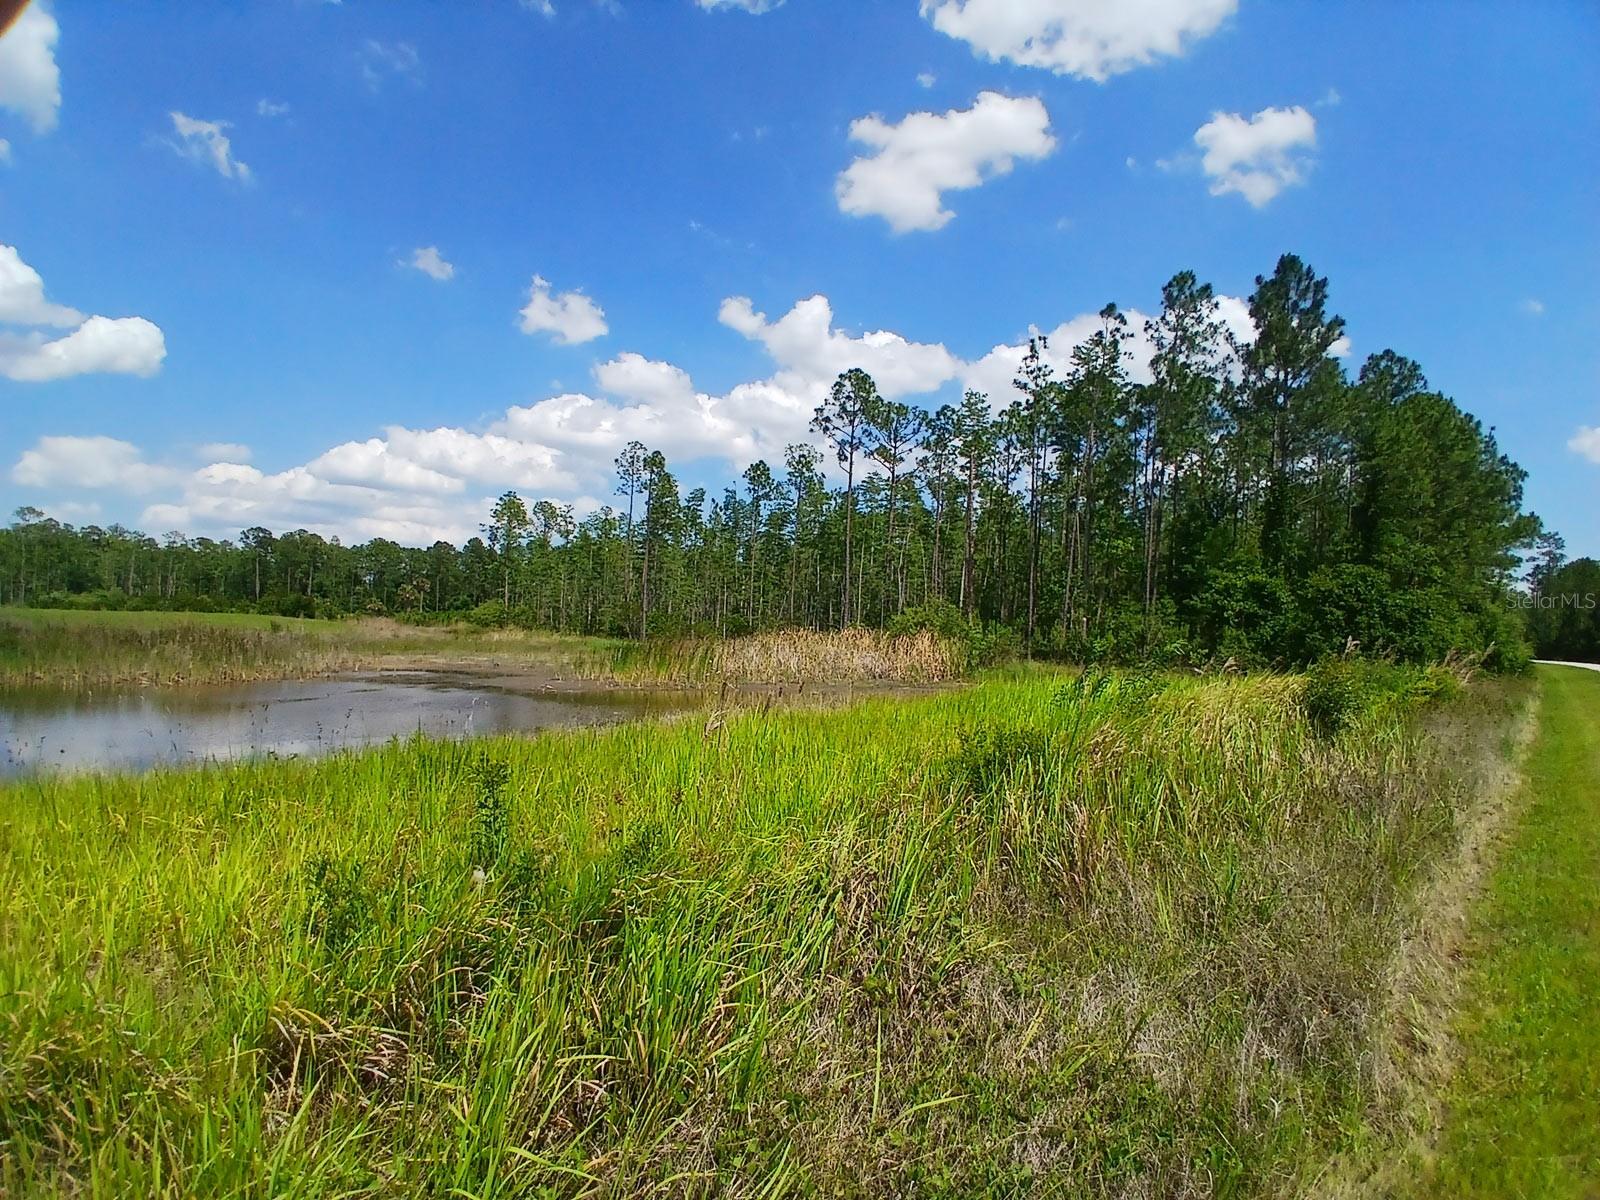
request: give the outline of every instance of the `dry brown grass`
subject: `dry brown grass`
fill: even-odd
[[[939,682],[959,677],[965,664],[959,647],[929,631],[896,637],[872,630],[855,629],[838,632],[794,631],[756,635],[721,644],[715,666],[720,678],[730,681],[796,681],[829,680],[852,681]]]
[[[593,674],[637,682],[662,682],[680,684],[753,683],[847,683],[880,682],[908,684],[938,683],[955,679],[964,674],[966,659],[964,648],[929,631],[900,636],[864,629],[825,632],[797,629],[761,633],[729,640],[691,639],[626,645],[589,667]]]

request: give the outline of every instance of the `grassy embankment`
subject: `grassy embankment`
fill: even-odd
[[[1526,805],[1474,917],[1464,952],[1467,962],[1461,1008],[1454,1026],[1461,1060],[1444,1095],[1444,1126],[1435,1146],[1407,1173],[1415,1183],[1401,1191],[1414,1196],[1591,1198],[1600,1191],[1600,864],[1600,674],[1569,667],[1541,667],[1543,695],[1538,733],[1525,769]]]
[[[121,778],[42,779],[0,789],[0,1186],[5,1195],[805,1196],[1230,1195],[1291,1190],[1369,1107],[1385,976],[1415,879],[1447,848],[1473,756],[1506,706],[1482,703],[1432,750],[1409,731],[1408,703],[1390,696],[1335,734],[1311,728],[1296,678],[1064,683],[1039,675],[937,696],[459,745],[411,743],[333,759]]]
[[[552,634],[453,627],[414,627],[383,619],[317,620],[234,614],[75,611],[0,608],[0,686],[49,685],[74,688],[122,685],[215,683],[310,676],[344,670],[400,665],[496,664],[531,665],[557,673],[577,674],[581,664],[612,651],[612,642]]]

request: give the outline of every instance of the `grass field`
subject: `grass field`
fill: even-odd
[[[435,660],[466,662],[487,659],[554,672],[576,673],[580,665],[612,653],[615,643],[553,634],[454,627],[414,627],[383,619],[317,620],[237,614],[78,611],[0,608],[0,686],[41,685],[75,688],[127,685],[210,683],[308,676],[343,670]]]
[[[867,701],[842,710],[752,712],[473,745],[414,743],[330,759],[129,778],[45,778],[0,790],[0,1189],[5,1195],[612,1197],[1235,1195],[1290,1193],[1369,1111],[1385,974],[1414,883],[1448,847],[1475,755],[1505,720],[1504,696],[1466,707],[1453,736],[1424,743],[1411,731],[1417,702],[1395,687],[1330,732],[1312,728],[1297,678],[1179,680],[1031,675],[925,699]]]
[[[1433,1153],[1418,1164],[1409,1196],[1593,1198],[1600,1191],[1600,867],[1600,674],[1569,667],[1540,667],[1544,695],[1539,730],[1526,769],[1527,802],[1522,817],[1474,919],[1465,954],[1470,964],[1464,982],[1465,1002],[1455,1027],[1462,1059],[1444,1098],[1445,1127]]]

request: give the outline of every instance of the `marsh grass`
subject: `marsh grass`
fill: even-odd
[[[898,636],[866,629],[821,632],[801,628],[754,634],[732,639],[692,638],[623,644],[590,660],[591,673],[626,681],[697,685],[723,683],[816,683],[883,682],[914,684],[943,682],[962,677],[967,669],[965,648],[928,630]]]
[[[412,627],[386,619],[316,620],[237,614],[72,611],[0,608],[0,686],[39,685],[76,689],[122,685],[170,685],[303,677],[414,660],[469,662],[488,658],[555,671],[575,672],[578,662],[609,650],[610,643],[561,635],[455,627]]]
[[[1287,1191],[1367,1110],[1384,976],[1413,878],[1450,840],[1452,800],[1399,707],[1374,705],[1329,737],[1310,728],[1297,678],[1072,680],[1038,673],[930,697],[463,744],[416,742],[322,760],[116,778],[42,778],[0,789],[0,1189],[5,1195],[793,1196],[1239,1195]]]

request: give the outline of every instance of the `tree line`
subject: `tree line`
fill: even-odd
[[[1568,562],[1562,537],[1551,533],[1541,536],[1526,593],[1516,598],[1526,615],[1529,635],[1539,657],[1562,661],[1600,662],[1600,562],[1585,556]]]
[[[841,373],[811,421],[818,442],[789,445],[780,464],[756,460],[718,494],[682,487],[663,454],[634,441],[616,457],[616,502],[578,520],[568,505],[504,494],[478,538],[420,548],[379,539],[350,547],[310,532],[246,529],[235,542],[169,535],[161,541],[118,527],[73,529],[26,508],[0,537],[0,602],[251,608],[290,614],[390,613],[620,635],[731,634],[775,626],[915,626],[1007,629],[1028,651],[1080,657],[1302,661],[1349,649],[1431,660],[1458,649],[1510,660],[1520,654],[1524,624],[1511,591],[1521,556],[1543,532],[1522,504],[1523,471],[1499,451],[1492,433],[1428,384],[1418,364],[1389,350],[1369,357],[1352,379],[1334,353],[1345,323],[1328,310],[1328,281],[1290,254],[1251,293],[1252,341],[1228,334],[1213,287],[1182,271],[1163,287],[1161,310],[1142,329],[1152,353],[1147,380],[1134,381],[1129,320],[1113,303],[1057,372],[1044,337],[1033,338],[1008,397],[971,392],[932,411],[885,397],[862,369]]]

